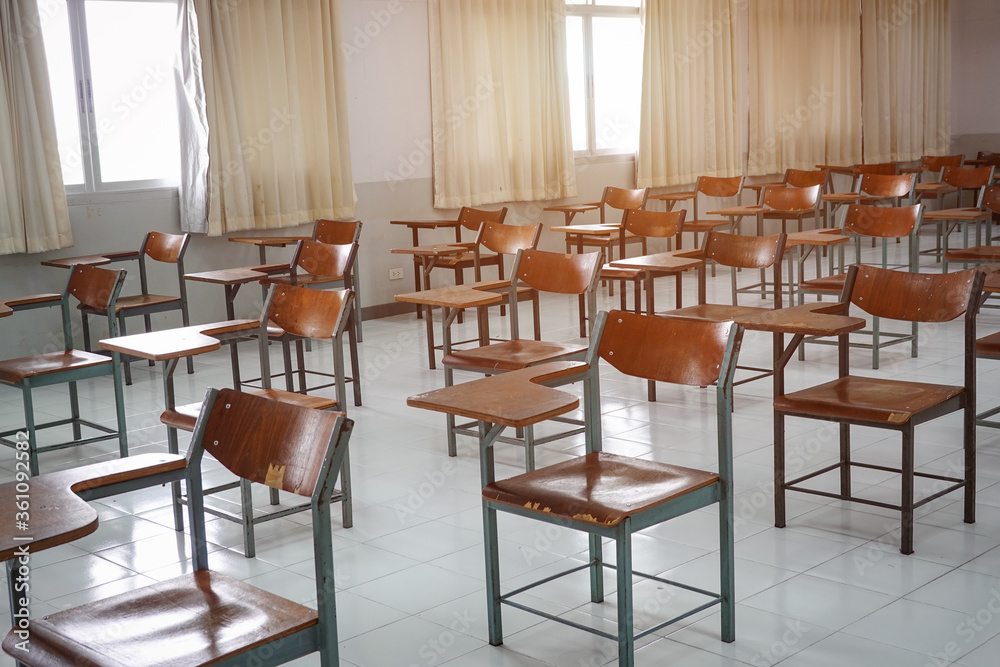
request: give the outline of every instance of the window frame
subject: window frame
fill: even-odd
[[[74,97],[80,134],[79,152],[84,175],[84,184],[65,184],[65,190],[72,203],[100,203],[104,201],[119,201],[123,193],[133,193],[140,199],[169,197],[177,194],[180,174],[174,179],[164,178],[106,182],[102,179],[100,159],[100,130],[94,105],[93,89],[86,7],[86,0],[65,0],[71,45],[73,76],[75,83]],[[104,0],[114,2],[171,4],[178,8],[179,0]]]
[[[597,149],[597,138],[594,73],[593,18],[636,17],[641,22],[643,18],[642,6],[625,6],[600,4],[598,0],[588,0],[584,3],[568,0],[565,5],[567,17],[581,17],[582,21],[584,88],[584,94],[586,106],[587,148],[574,151],[574,157],[579,158],[625,156],[634,157],[635,151],[627,152],[620,148]],[[642,104],[639,99],[636,104]]]

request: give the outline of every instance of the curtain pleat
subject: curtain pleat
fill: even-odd
[[[737,0],[647,0],[646,11],[639,151],[637,155],[637,187],[652,187],[691,183],[701,175],[727,177],[741,174],[738,84],[739,73],[735,58],[738,29]]]
[[[36,0],[0,0],[0,254],[45,252],[71,246],[73,242],[59,154],[50,83]]]
[[[786,168],[813,169],[818,164],[848,165],[862,162],[861,30],[858,0],[757,0],[748,7],[749,31],[749,148],[747,175],[781,174]]]
[[[563,0],[429,0],[428,7],[430,44],[434,178],[434,207],[453,208],[499,202],[557,199],[576,195],[570,120],[565,34],[565,6]]]
[[[924,155],[943,155],[951,151],[951,51],[950,0],[927,0],[917,3],[907,0],[862,0],[863,65],[864,69],[864,150],[866,162],[904,161],[915,160]]]
[[[185,17],[196,16],[198,30],[189,30],[185,46],[192,66],[181,65],[182,140],[186,159],[208,156],[208,167],[185,167],[181,198],[184,229],[217,235],[232,231],[286,227],[321,218],[345,218],[354,216],[356,200],[352,177],[347,116],[346,74],[339,45],[340,21],[336,0],[243,0],[237,4],[227,0],[185,0],[181,14],[182,36]],[[200,57],[203,82],[198,82],[196,62]],[[204,104],[199,110],[199,91],[204,93]],[[207,128],[207,148],[201,132]]]

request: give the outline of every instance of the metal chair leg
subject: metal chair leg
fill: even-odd
[[[618,663],[620,667],[634,667],[634,628],[632,584],[631,519],[626,519],[620,525],[616,537],[616,556],[618,623]]]

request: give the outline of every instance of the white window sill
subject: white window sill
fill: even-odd
[[[139,201],[170,199],[178,199],[178,187],[158,187],[141,189],[114,191],[108,191],[92,193],[75,193],[67,194],[67,201],[69,206],[88,206]]]

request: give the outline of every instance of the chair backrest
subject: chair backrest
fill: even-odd
[[[300,268],[304,273],[316,276],[328,276],[332,278],[340,278],[349,274],[352,270],[357,248],[357,242],[345,244],[328,244],[315,241],[299,241],[292,263],[294,276]]]
[[[904,174],[872,174],[862,174],[857,185],[857,192],[878,197],[890,197],[894,198],[909,197],[912,193],[916,179],[916,175],[912,173]]]
[[[744,328],[729,321],[715,321],[639,314],[618,310],[598,314],[587,362],[590,368],[589,381],[585,386],[585,395],[589,390],[596,395],[593,400],[585,396],[585,401],[599,400],[599,358],[623,373],[648,380],[700,387],[716,383],[717,440],[718,444],[718,473],[724,485],[731,491],[733,470],[732,433],[733,382]],[[599,448],[601,442],[600,423],[598,418],[586,443],[589,451]]]
[[[518,250],[511,272],[511,284],[508,294],[508,299],[512,305],[510,309],[512,338],[517,338],[519,334],[519,323],[517,303],[517,285],[526,285],[536,291],[572,295],[579,295],[579,308],[589,316],[590,329],[593,328],[596,309],[596,289],[600,274],[601,264],[601,252],[570,254],[557,253],[535,249]]]
[[[644,209],[648,195],[648,188],[631,189],[606,186],[602,195],[600,210],[600,223],[621,224],[624,220],[625,214],[630,210]],[[614,208],[622,211],[621,220],[614,222],[608,222],[605,217],[606,208]]]
[[[990,165],[982,167],[943,167],[941,175],[941,181],[946,184],[955,187],[963,189],[974,189],[983,188],[991,183],[994,167]]]
[[[716,177],[702,176],[698,178],[696,186],[696,192],[706,196],[722,198],[727,197],[733,197],[737,195],[742,191],[743,183],[743,176],[729,177]]]
[[[312,240],[327,244],[342,245],[359,241],[362,225],[362,221],[340,221],[321,219],[316,221],[313,233]]]
[[[536,247],[540,236],[542,225],[538,223],[531,225],[515,225],[487,222],[481,227],[477,242],[491,251],[500,254],[515,254],[519,251]]]
[[[291,493],[310,498],[314,549],[314,567],[319,627],[312,633],[318,649],[324,654],[324,664],[337,664],[337,632],[330,504],[335,482],[346,456],[353,422],[339,413],[309,409],[229,389],[209,389],[194,431],[188,453],[187,484],[193,563],[195,570],[208,570],[207,538],[205,527],[201,464],[206,450],[227,469],[240,477]]]
[[[269,321],[290,334],[315,339],[329,339],[340,335],[344,330],[351,312],[352,290],[319,290],[289,285],[272,284],[263,312],[262,321],[265,325]]]
[[[638,236],[650,238],[669,238],[681,233],[686,215],[686,208],[674,211],[632,210],[626,212],[623,223],[623,230]]]
[[[825,169],[815,170],[809,170],[787,169],[784,176],[783,182],[789,186],[799,188],[808,187],[818,185],[824,190],[830,178],[829,171]]]
[[[146,256],[155,261],[170,263],[176,263],[182,260],[190,239],[190,234],[170,234],[152,231],[147,234],[143,244],[142,253]]]
[[[716,322],[704,320],[643,315],[614,309],[608,314],[599,338],[595,332],[595,344],[598,356],[619,371],[627,375],[662,382],[694,386],[706,386],[727,378],[724,361],[731,335],[736,333],[737,326],[729,321]]]
[[[985,151],[979,151],[977,154],[977,160],[981,160],[988,164],[996,167],[1000,167],[1000,153],[989,152]]]
[[[725,266],[750,269],[761,269],[773,266],[782,259],[787,235],[760,236],[742,235],[711,231],[707,236],[704,247],[704,257]]]
[[[504,207],[496,211],[482,210],[469,207],[462,207],[459,213],[458,221],[462,227],[477,232],[483,223],[490,222],[503,223],[507,213],[507,208]]]
[[[920,168],[924,171],[932,171],[939,172],[945,167],[961,167],[964,162],[964,155],[958,153],[957,155],[937,156],[930,156],[928,155],[922,156]]]
[[[848,207],[844,222],[844,232],[851,234],[868,237],[885,238],[898,238],[908,236],[919,227],[923,209],[923,204],[901,207],[894,207],[853,204]]]
[[[816,209],[820,200],[821,185],[815,185],[801,188],[797,188],[766,186],[761,195],[761,205],[777,211],[792,212]]]
[[[982,207],[996,214],[1000,214],[1000,185],[991,185],[986,188],[983,196],[982,203]]]
[[[926,323],[950,321],[968,311],[977,311],[984,277],[982,270],[972,269],[948,274],[929,274],[887,269],[866,265],[852,265],[845,286],[845,296],[853,304],[872,316],[905,321]]]
[[[73,266],[63,294],[61,303],[65,351],[73,349],[73,329],[70,313],[69,296],[75,298],[81,306],[99,311],[107,314],[109,337],[118,336],[118,322],[115,313],[115,306],[124,283],[126,270],[114,270],[79,264]]]
[[[852,175],[859,176],[865,174],[881,174],[885,175],[892,174],[898,174],[899,170],[898,163],[894,162],[886,162],[882,163],[862,164],[851,166]]]

